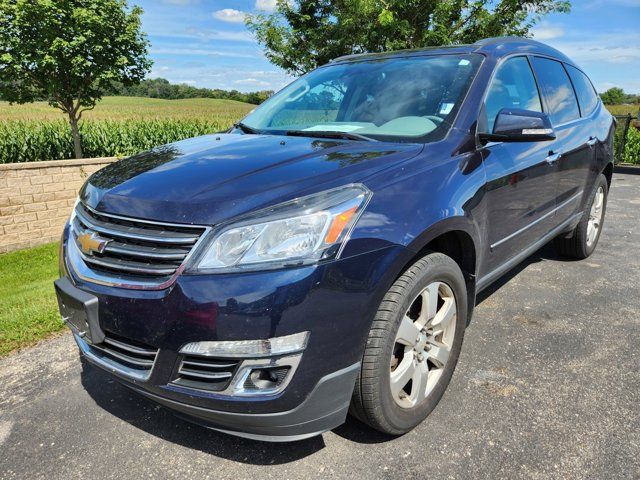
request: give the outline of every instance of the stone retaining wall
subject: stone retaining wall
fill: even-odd
[[[58,240],[65,222],[75,201],[79,189],[89,175],[117,159],[115,158],[97,158],[93,159],[48,161],[24,163],[0,164],[0,253],[26,248]]]

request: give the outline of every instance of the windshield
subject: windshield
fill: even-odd
[[[324,66],[302,77],[273,96],[243,120],[242,125],[261,133],[281,134],[290,132],[312,136],[328,132],[342,132],[353,134],[344,138],[369,138],[393,141],[434,141],[443,137],[449,129],[479,65],[483,59],[478,54],[465,55],[440,55],[382,59]]]

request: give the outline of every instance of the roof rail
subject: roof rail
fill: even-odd
[[[497,37],[493,37],[482,39],[477,41],[472,45],[477,46],[485,46],[504,43],[508,42],[528,44],[534,45],[543,46],[548,48],[548,46],[540,42],[527,37],[509,36],[499,36]]]

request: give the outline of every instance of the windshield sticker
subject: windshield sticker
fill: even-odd
[[[454,104],[452,103],[443,103],[441,106],[439,114],[448,115],[452,110],[454,106]]]

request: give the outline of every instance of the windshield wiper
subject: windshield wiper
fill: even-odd
[[[241,122],[238,122],[233,125],[233,127],[240,130],[246,134],[260,134],[261,132]]]
[[[289,136],[302,136],[322,138],[334,138],[364,141],[377,142],[377,140],[367,136],[355,133],[348,132],[334,131],[327,131],[305,130],[289,130],[284,133]]]

